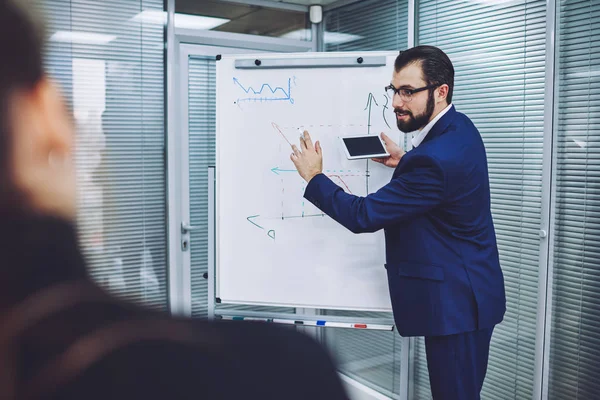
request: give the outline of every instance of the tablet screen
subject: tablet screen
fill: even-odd
[[[375,136],[365,136],[350,138],[343,138],[344,143],[351,157],[386,154],[386,151],[378,137],[374,135]]]

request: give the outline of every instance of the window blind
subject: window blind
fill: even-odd
[[[379,50],[396,51],[406,49],[407,44],[408,20],[408,0],[380,0],[376,1],[368,0],[338,9],[326,15],[325,30],[324,38],[326,51],[358,51],[362,50],[373,51]]]
[[[46,65],[50,75],[60,83],[74,114],[77,130],[75,158],[78,182],[78,221],[80,241],[92,275],[99,283],[126,298],[164,309],[167,305],[166,270],[166,226],[164,136],[164,36],[162,24],[142,18],[142,11],[163,12],[163,0],[113,0],[35,0],[35,7],[46,16],[49,42],[46,52]]]
[[[482,394],[482,398],[499,400],[532,398],[533,389],[539,258],[539,235],[541,211],[541,188],[543,141],[546,1],[542,0],[492,2],[443,0],[422,0],[417,3],[418,44],[438,46],[447,53],[453,62],[456,72],[453,102],[458,110],[471,118],[481,133],[487,150],[492,200],[492,208],[506,288],[507,310],[504,321],[496,327],[492,342],[487,378]],[[414,394],[417,399],[431,399],[423,339],[419,339],[415,351]]]
[[[600,32],[600,3],[594,0],[568,1],[557,1],[559,14],[557,39],[558,77],[557,87],[558,123],[555,129],[557,149],[555,187],[554,268],[552,322],[550,353],[550,368],[549,399],[561,399],[578,400],[598,398],[600,391],[600,277]]]
[[[216,68],[214,59],[190,57],[189,61],[188,80],[189,84],[188,97],[189,119],[188,123],[189,141],[190,213],[192,224],[203,229],[191,232],[190,250],[191,258],[192,317],[207,317],[208,309],[208,282],[203,275],[208,272],[208,245],[209,241],[208,230],[208,197],[208,166],[215,166],[216,98]]]

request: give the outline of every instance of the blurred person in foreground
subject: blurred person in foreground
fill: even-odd
[[[45,74],[42,67],[43,33],[21,0],[0,0],[0,47],[3,51],[0,66],[0,275],[0,398],[5,399],[242,399],[346,399],[345,394],[329,355],[310,338],[293,331],[266,324],[195,321],[172,317],[117,300],[91,282],[77,242],[75,174],[72,163],[74,131],[70,117],[57,87]]]

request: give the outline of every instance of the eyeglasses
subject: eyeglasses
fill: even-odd
[[[401,98],[403,102],[411,102],[413,94],[426,90],[439,87],[439,84],[429,85],[424,87],[413,89],[409,89],[405,88],[397,89],[391,84],[385,88],[386,92],[389,98],[393,98],[395,94],[398,94]]]

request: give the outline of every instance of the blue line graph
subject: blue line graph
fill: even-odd
[[[236,103],[249,102],[260,102],[283,101],[288,101],[292,104],[294,104],[294,100],[291,96],[291,78],[288,79],[287,84],[287,92],[285,88],[279,86],[274,88],[269,83],[262,84],[261,88],[257,91],[251,85],[247,88],[234,77],[233,80],[234,84],[238,86],[247,94],[252,95],[249,97],[237,99]]]

